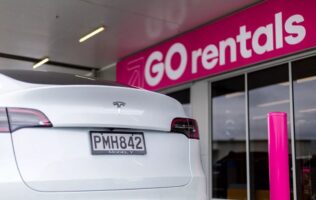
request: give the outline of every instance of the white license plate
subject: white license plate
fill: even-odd
[[[92,154],[95,155],[145,155],[146,153],[146,149],[144,135],[143,133],[124,133],[102,132],[92,131],[90,132],[91,144]]]

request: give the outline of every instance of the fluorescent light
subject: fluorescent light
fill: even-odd
[[[298,111],[301,113],[305,113],[316,112],[316,108],[311,108],[313,109],[308,109]]]
[[[279,100],[281,101],[277,101],[261,104],[257,106],[259,107],[267,107],[277,105],[288,103],[289,103],[289,100]]]
[[[77,75],[74,76],[81,78],[95,81],[96,79],[85,76]]]
[[[92,37],[101,32],[105,30],[105,28],[106,27],[102,26],[96,29],[90,33],[86,34],[86,35],[79,39],[80,44],[81,43]]]
[[[48,62],[49,60],[49,58],[47,57],[38,62],[33,65],[33,69],[35,69],[44,64]]]
[[[225,98],[231,98],[240,96],[244,95],[244,92],[236,92],[232,93],[225,95]]]
[[[316,76],[311,76],[313,77],[309,77],[296,80],[297,83],[302,83],[316,80]]]

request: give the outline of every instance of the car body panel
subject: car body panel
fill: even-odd
[[[173,187],[183,186],[189,183],[191,175],[190,171],[189,150],[189,141],[184,135],[171,133],[148,131],[144,131],[145,142],[147,147],[147,155],[92,155],[89,133],[90,129],[40,128],[25,128],[17,131],[12,134],[13,142],[18,166],[23,179],[31,188],[40,191],[76,191],[109,190],[140,189],[150,188]],[[112,132],[122,133],[122,131],[116,130]]]
[[[30,88],[10,93],[2,94],[0,101],[0,105],[7,107],[20,107],[37,109],[43,112],[50,120],[55,127],[114,127],[169,131],[172,119],[176,117],[185,117],[183,109],[179,103],[173,99],[164,95],[154,93],[143,90],[119,87],[99,86],[44,86],[42,87]],[[114,103],[121,100],[126,106],[118,108]]]
[[[191,180],[187,185],[178,187],[147,189],[125,190],[106,191],[72,192],[40,192],[31,188],[26,184],[24,182],[20,175],[17,167],[11,140],[11,134],[0,134],[0,148],[1,152],[7,152],[4,154],[0,152],[0,162],[1,166],[0,175],[0,189],[1,199],[12,200],[33,200],[37,199],[44,200],[99,200],[103,199],[120,200],[206,200],[206,183],[202,168],[199,160],[199,156],[196,156],[196,153],[199,153],[199,142],[196,140],[190,141],[190,147],[191,151],[190,156],[191,164],[190,172],[191,170]]]

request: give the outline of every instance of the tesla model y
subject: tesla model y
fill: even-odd
[[[9,71],[2,70],[0,76],[0,198],[6,200],[59,200],[98,200],[102,199],[125,200],[205,200],[206,187],[199,154],[199,134],[197,124],[195,120],[187,118],[180,103],[170,97],[141,89],[123,86],[115,83],[99,81],[84,77],[64,74],[34,71]]]

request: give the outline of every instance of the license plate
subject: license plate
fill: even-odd
[[[92,150],[92,154],[95,155],[145,155],[146,153],[146,149],[144,135],[143,133],[124,133],[102,132],[97,132],[92,131],[90,134]]]

